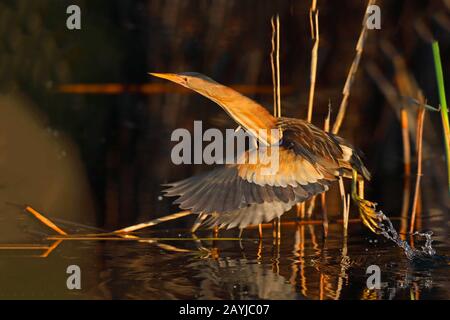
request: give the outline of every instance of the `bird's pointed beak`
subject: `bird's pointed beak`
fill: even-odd
[[[177,74],[171,73],[148,73],[151,75],[155,77],[156,77],[168,80],[179,84],[183,84],[183,81],[182,77]]]

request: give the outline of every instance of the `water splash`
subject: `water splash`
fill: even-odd
[[[411,247],[406,241],[402,240],[388,217],[384,215],[382,211],[378,211],[377,214],[379,221],[378,225],[380,229],[380,234],[397,244],[397,245],[403,249],[406,255],[409,260],[424,259],[433,257],[436,255],[436,251],[432,246],[432,238],[433,232],[429,231],[424,233],[416,232],[413,234],[425,238],[425,243],[420,250]]]

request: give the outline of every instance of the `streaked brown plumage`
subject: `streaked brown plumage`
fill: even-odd
[[[248,164],[250,163],[224,165],[209,172],[167,185],[164,195],[179,197],[175,202],[183,209],[189,210],[199,215],[194,229],[201,225],[212,227],[229,228],[238,227],[242,229],[247,226],[270,221],[280,216],[297,203],[305,201],[315,195],[327,191],[330,184],[340,176],[350,176],[353,168],[369,180],[370,175],[354,148],[342,138],[326,132],[303,120],[291,118],[275,118],[261,105],[230,88],[222,85],[203,75],[195,73],[165,74],[151,74],[172,81],[195,91],[220,105],[235,121],[254,136],[264,145],[273,145],[279,143],[279,170],[273,175],[263,174],[264,164]],[[281,135],[264,134],[260,129],[279,129]],[[244,156],[248,157],[253,150],[248,150]]]

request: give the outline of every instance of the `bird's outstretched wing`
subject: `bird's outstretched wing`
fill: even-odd
[[[335,177],[330,175],[326,176],[308,165],[306,161],[299,160],[295,162],[282,160],[287,158],[291,159],[296,156],[291,151],[283,149],[280,153],[280,167],[277,173],[268,175],[262,174],[258,165],[250,164],[228,165],[219,167],[211,171],[177,182],[168,184],[168,189],[164,190],[166,196],[177,196],[178,198],[174,203],[179,204],[180,208],[204,215],[209,215],[209,219],[205,221],[206,225],[232,228],[237,226],[243,228],[250,224],[256,224],[272,220],[291,208],[294,204],[305,201],[315,195],[328,190],[328,186]]]

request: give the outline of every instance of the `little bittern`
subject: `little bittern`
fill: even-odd
[[[178,196],[176,202],[182,209],[191,210],[198,218],[193,230],[202,225],[209,227],[230,228],[238,227],[242,229],[249,225],[254,225],[269,221],[279,217],[298,203],[306,201],[315,195],[327,191],[330,184],[341,176],[350,176],[353,169],[369,180],[370,176],[354,147],[342,138],[320,129],[304,120],[284,117],[276,118],[258,103],[230,88],[220,84],[208,77],[197,73],[170,73],[163,74],[153,73],[151,75],[169,80],[197,92],[218,104],[242,127],[257,138],[259,142],[270,146],[276,143],[279,147],[279,169],[272,174],[262,174],[263,165],[246,163],[223,165],[209,172],[170,184],[165,191],[165,196]],[[261,134],[261,129],[279,129],[281,138],[268,134]]]

